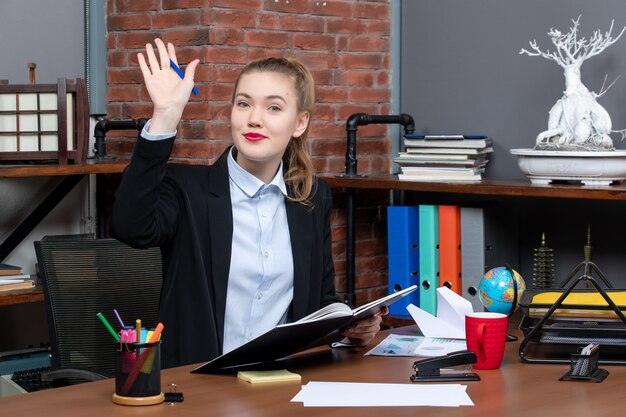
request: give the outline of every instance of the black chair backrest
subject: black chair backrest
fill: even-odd
[[[125,325],[134,326],[136,319],[141,319],[143,327],[150,328],[156,326],[158,319],[159,298],[162,280],[161,257],[159,248],[141,250],[132,248],[114,239],[54,238],[49,236],[34,243],[44,291],[52,356],[52,369],[69,368],[91,369],[112,376],[115,370],[115,340],[99,319],[96,313],[101,312],[118,333],[120,326],[112,310],[117,309]]]

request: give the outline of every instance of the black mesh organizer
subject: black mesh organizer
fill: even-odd
[[[521,297],[520,306],[524,314],[520,327],[525,336],[519,347],[519,356],[526,363],[565,363],[575,366],[578,361],[587,359],[587,370],[584,376],[578,372],[572,373],[573,369],[563,376],[587,378],[597,370],[597,364],[626,365],[626,318],[621,310],[626,310],[626,303],[621,301],[626,295],[626,290],[613,289],[612,286],[593,262],[585,260],[565,279],[560,288],[536,290],[527,290]],[[594,357],[580,358],[579,346],[598,342],[602,347],[602,359],[596,353]],[[570,294],[578,300],[586,300],[598,294],[606,303],[582,303],[566,300]],[[536,302],[538,294],[549,292],[558,297],[555,302]],[[602,287],[595,278],[590,275],[593,271],[597,274],[606,288]],[[583,274],[575,279],[571,280],[577,271],[583,268]],[[618,300],[619,305],[613,300]]]
[[[584,380],[597,382],[601,382],[608,376],[609,372],[604,369],[598,368],[599,354],[599,349],[596,349],[592,354],[572,354],[570,360],[570,370],[563,375],[559,380]]]

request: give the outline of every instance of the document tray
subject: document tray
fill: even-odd
[[[622,310],[626,311],[626,290],[602,289],[592,277],[583,275],[571,283],[566,289],[528,290],[522,296],[519,304],[523,312],[523,318],[519,326],[525,336],[519,348],[519,355],[523,361],[531,363],[570,363],[570,356],[582,345],[594,342],[602,344],[602,358],[599,363],[618,365],[626,365],[626,319]],[[593,288],[575,290],[576,285],[584,281],[591,283]]]

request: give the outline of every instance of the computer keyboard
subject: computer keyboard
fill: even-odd
[[[15,371],[10,379],[28,392],[32,392],[53,387],[53,381],[42,381],[42,374],[51,370],[51,367],[42,367],[38,368]]]

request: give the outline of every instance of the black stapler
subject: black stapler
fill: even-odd
[[[463,373],[447,373],[441,374],[441,369],[455,366],[472,364],[477,362],[475,353],[471,351],[465,350],[450,353],[446,355],[417,361],[413,363],[413,367],[415,374],[411,376],[411,382],[422,382],[457,381],[465,380],[470,381],[480,381],[480,376],[473,372]]]

